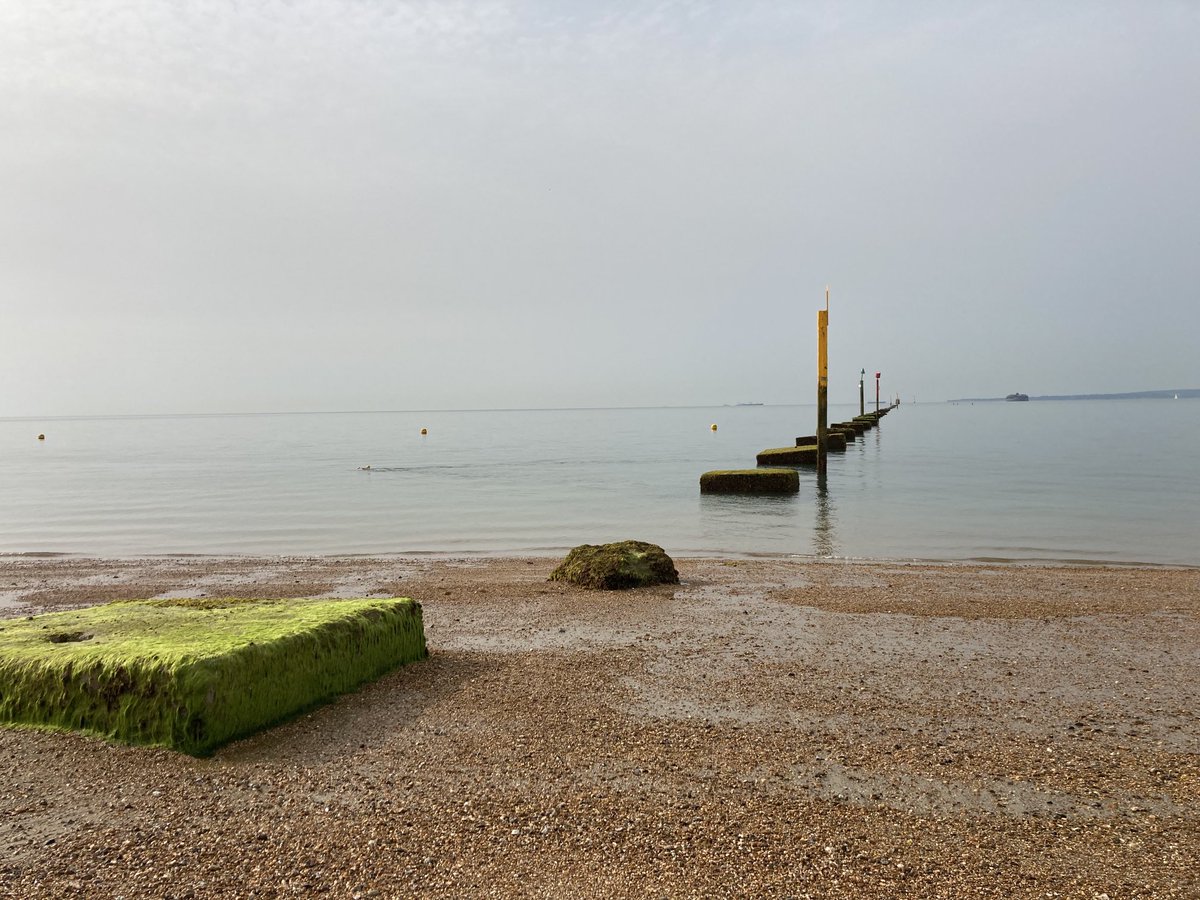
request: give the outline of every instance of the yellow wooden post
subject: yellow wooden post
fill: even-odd
[[[818,311],[818,380],[817,403],[818,411],[817,428],[818,450],[818,472],[823,473],[826,467],[827,445],[827,410],[828,364],[827,339],[829,310],[829,288],[826,287],[826,309]]]

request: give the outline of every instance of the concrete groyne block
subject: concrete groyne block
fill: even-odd
[[[287,719],[427,655],[420,604],[410,599],[253,599],[199,598],[131,600],[7,621],[0,630],[0,724],[83,732],[130,744],[165,747],[203,757],[224,744]]]
[[[846,437],[841,431],[831,427],[827,432],[827,450],[830,452],[838,452],[845,451],[846,447]],[[815,446],[819,443],[817,438],[814,434],[813,436],[805,436],[796,438],[795,447],[811,446]]]
[[[799,474],[795,469],[785,468],[758,468],[741,470],[717,470],[704,473],[700,479],[700,493],[739,494],[776,494],[795,493],[799,491]]]
[[[767,449],[757,454],[757,462],[759,466],[791,466],[817,464],[818,447],[814,444],[802,446]]]

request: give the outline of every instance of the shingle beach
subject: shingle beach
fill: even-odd
[[[120,746],[77,734],[0,729],[0,897],[249,898],[253,897],[1059,897],[1200,897],[1200,569],[818,562],[771,558],[677,560],[682,585],[608,594],[547,582],[552,559],[354,558],[162,558],[131,560],[9,556],[0,560],[0,616],[13,617],[116,599],[163,596],[408,596],[422,602],[430,656],[303,716],[198,759],[165,750]]]

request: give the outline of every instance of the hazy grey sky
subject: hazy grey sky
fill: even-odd
[[[0,415],[811,402],[815,394],[815,314],[831,284],[831,399],[856,400],[858,369],[884,371],[884,390],[910,398],[1200,387],[1200,2],[850,3],[392,2],[388,0],[206,0],[0,0]]]

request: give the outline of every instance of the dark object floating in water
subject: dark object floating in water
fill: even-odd
[[[601,545],[582,545],[574,548],[550,576],[550,580],[566,581],[583,587],[606,590],[616,590],[660,584],[678,584],[679,578],[673,562],[660,546],[640,541],[624,541]]]
[[[1020,393],[1014,393],[1006,396],[1006,401],[1028,401],[1030,397],[1026,394]]]

